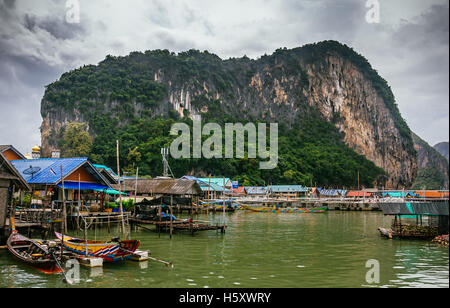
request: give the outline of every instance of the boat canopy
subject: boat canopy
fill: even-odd
[[[449,207],[448,202],[408,202],[404,203],[379,203],[380,208],[385,215],[417,215],[440,216],[449,216]]]

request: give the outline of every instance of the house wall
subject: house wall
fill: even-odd
[[[7,205],[8,197],[8,193],[9,181],[0,179],[0,230],[4,228],[6,223],[7,209],[8,209]]]
[[[79,178],[79,174],[80,176],[80,181],[82,182],[97,183],[97,181],[95,177],[87,171],[85,167],[83,166],[81,167],[75,171],[70,175],[63,180],[68,181],[78,182]]]

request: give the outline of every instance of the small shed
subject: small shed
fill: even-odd
[[[230,178],[217,177],[213,177],[209,178],[209,177],[207,178],[198,178],[198,180],[205,183],[209,183],[217,185],[223,187],[227,188],[231,188],[232,186],[232,182]]]
[[[364,191],[349,191],[346,195],[346,197],[362,198],[366,197],[370,197],[374,194],[372,192]]]
[[[449,206],[448,202],[415,202],[393,203],[386,203],[388,202],[379,204],[381,210],[383,211],[384,215],[393,215],[395,218],[391,229],[378,228],[383,235],[391,237],[396,236],[402,238],[432,238],[438,235],[444,234],[448,234],[449,230]]]
[[[257,186],[246,186],[245,189],[247,193],[247,195],[256,196],[261,196],[266,195],[268,191],[267,187]]]
[[[303,185],[269,185],[268,190],[272,195],[280,197],[295,198],[300,196],[304,196],[308,191],[308,189],[307,188],[302,186]]]

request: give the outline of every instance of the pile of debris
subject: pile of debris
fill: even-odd
[[[449,245],[449,236],[448,234],[446,235],[442,235],[438,236],[433,239],[433,242],[435,242],[448,247]]]

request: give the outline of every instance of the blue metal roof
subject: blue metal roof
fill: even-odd
[[[337,189],[321,189],[320,191],[320,195],[329,196],[346,196],[347,194],[347,190]]]
[[[199,178],[192,176],[184,176],[180,179],[193,180],[195,180],[199,185],[202,191],[208,191],[215,192],[213,191],[225,192],[223,191],[228,192],[231,190],[225,188],[221,185],[217,184],[215,180],[214,182],[212,177],[210,184],[209,182],[209,178]],[[229,181],[229,179],[225,178],[225,183]],[[222,182],[223,184],[223,180],[222,178]]]
[[[104,165],[98,164],[93,164],[93,165],[95,168],[104,169],[111,174],[116,177],[117,177],[117,175],[111,168]]]
[[[211,183],[212,184],[218,185],[223,187],[224,186],[230,181],[230,178],[198,178],[198,180],[207,184]]]
[[[100,182],[105,182],[103,178],[92,165],[88,162],[88,158],[84,157],[79,158],[65,158],[55,159],[51,158],[26,160],[16,160],[11,162],[14,166],[29,184],[56,184],[60,182],[61,178],[61,167],[62,165],[63,178],[65,178],[83,164],[88,163],[92,168],[95,176],[101,179]],[[41,169],[32,175],[23,172],[31,167],[37,167]]]
[[[405,197],[409,197],[407,196],[414,197],[418,197],[419,195],[411,191],[404,192],[402,191],[394,191],[392,192],[387,192],[383,193],[383,197],[389,196],[390,197],[398,197],[396,198]]]

